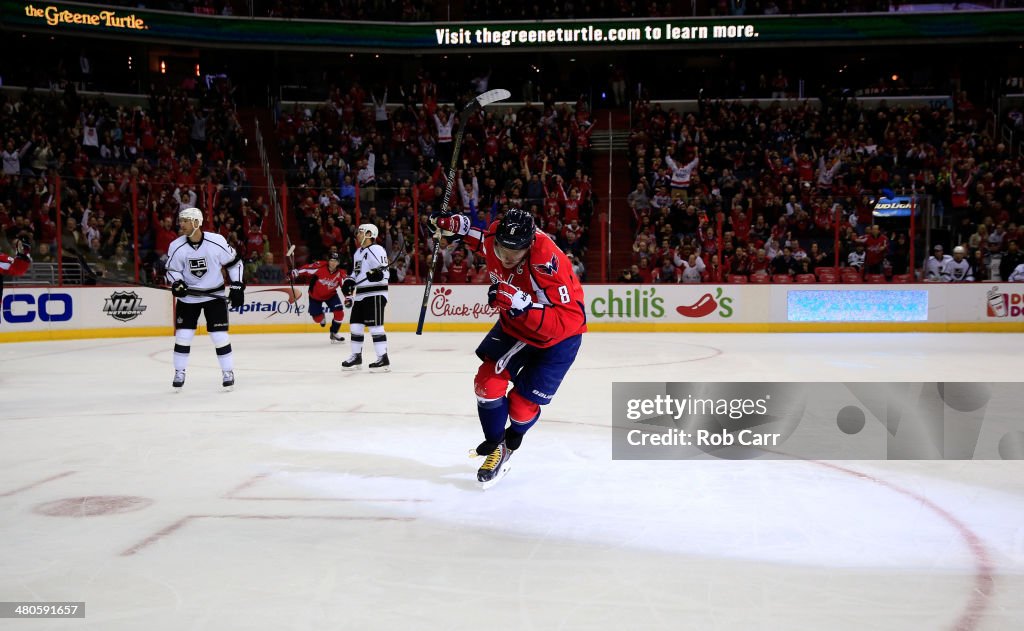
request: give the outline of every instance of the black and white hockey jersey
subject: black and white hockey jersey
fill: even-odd
[[[949,260],[944,262],[941,275],[944,282],[974,282],[973,270],[971,265],[965,258],[958,261],[950,256]]]
[[[367,297],[379,295],[387,296],[387,290],[390,273],[388,259],[386,251],[381,245],[373,244],[368,247],[360,248],[355,252],[351,277],[356,281],[357,290],[353,300],[357,301]],[[383,279],[376,282],[367,281],[367,273],[379,268],[383,273]]]
[[[169,245],[166,276],[170,284],[181,279],[191,288],[214,294],[224,289],[225,285],[222,270],[227,270],[231,282],[242,282],[243,261],[221,234],[203,231],[201,240],[197,243],[190,242],[186,236],[180,236]],[[179,300],[188,303],[197,303],[207,301],[210,297],[188,295]]]

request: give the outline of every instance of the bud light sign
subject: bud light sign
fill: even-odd
[[[898,197],[884,197],[878,200],[874,206],[873,213],[874,217],[910,217],[912,206],[911,196],[900,196]]]

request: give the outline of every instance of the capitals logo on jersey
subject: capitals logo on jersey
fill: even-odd
[[[532,267],[540,273],[550,276],[554,276],[558,271],[559,266],[557,256],[553,253],[551,259],[548,263],[540,264],[534,264]]]
[[[189,271],[191,274],[197,278],[202,278],[207,273],[208,269],[206,258],[198,258],[196,259],[189,259],[187,260]]]

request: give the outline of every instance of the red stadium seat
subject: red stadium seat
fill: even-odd
[[[792,277],[787,274],[776,274],[772,276],[772,282],[778,284],[784,284],[792,282]]]
[[[841,267],[839,271],[840,275],[843,275],[849,273],[854,273],[860,276],[860,270],[855,267],[850,267]]]
[[[843,273],[841,276],[841,282],[847,284],[854,284],[863,282],[861,275],[858,273],[854,272],[852,273]]]
[[[865,274],[864,281],[868,283],[887,283],[885,276],[882,274]]]
[[[417,284],[421,282],[417,276],[411,274],[407,274],[403,282],[405,284]]]
[[[796,282],[803,284],[809,284],[816,283],[817,280],[814,274],[800,274],[796,276]]]
[[[744,284],[748,282],[748,279],[746,275],[738,274],[729,274],[727,277],[727,282],[733,284]]]
[[[750,283],[761,284],[765,284],[770,282],[770,279],[768,275],[763,273],[755,273],[750,275],[749,280]]]
[[[814,270],[814,272],[820,282],[833,282],[839,278],[839,272],[838,268],[832,267],[819,267]],[[831,281],[827,281],[822,278],[826,276],[832,279]]]
[[[892,275],[892,283],[909,283],[913,282],[912,274],[900,274],[898,275]]]

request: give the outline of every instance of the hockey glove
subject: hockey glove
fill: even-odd
[[[176,280],[171,286],[171,291],[172,295],[179,299],[188,295],[188,287],[186,283],[182,280]]]
[[[522,314],[526,310],[533,306],[532,301],[527,293],[506,282],[502,281],[491,285],[488,291],[488,304],[503,311],[507,311],[511,317],[516,317]]]
[[[343,305],[345,309],[351,309],[352,307],[353,301],[351,297],[345,297],[344,302],[343,300]]]
[[[373,269],[367,272],[366,277],[367,281],[376,283],[382,281],[384,278],[384,271],[378,267],[377,269]]]
[[[343,280],[341,287],[341,291],[343,296],[351,296],[355,291],[356,285],[356,281],[350,277],[348,277]]]
[[[444,214],[436,213],[431,216],[430,221],[435,228],[440,230],[443,236],[465,235],[469,232],[471,225],[470,220],[462,214]]]
[[[229,293],[229,303],[232,308],[238,308],[242,306],[244,302],[244,294],[245,284],[240,282],[233,282],[228,285]]]

